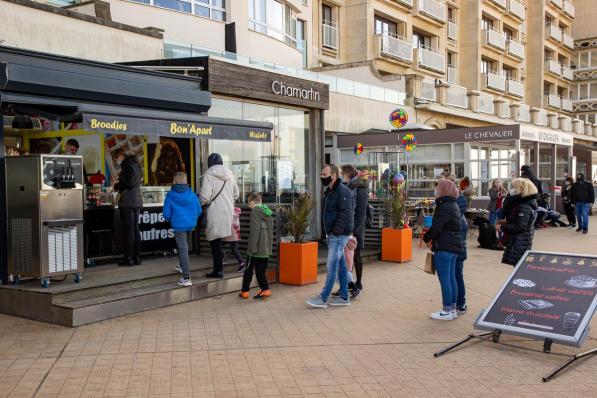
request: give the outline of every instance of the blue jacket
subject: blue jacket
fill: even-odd
[[[354,217],[353,196],[351,190],[338,179],[333,187],[326,189],[323,201],[324,206],[323,213],[323,219],[324,231],[326,235],[344,236],[348,236],[353,233],[354,225]]]
[[[164,203],[163,214],[165,219],[170,222],[173,229],[177,232],[193,231],[196,226],[198,218],[202,212],[200,204],[197,195],[192,191],[188,185],[180,184],[172,185],[171,191],[167,195]]]

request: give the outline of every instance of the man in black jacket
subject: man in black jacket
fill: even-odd
[[[120,194],[120,199],[118,204],[125,242],[124,259],[118,263],[121,266],[126,266],[141,265],[140,253],[141,249],[141,236],[139,226],[139,216],[142,205],[142,200],[140,188],[142,178],[142,169],[135,155],[128,155],[122,162],[118,181],[113,188]]]
[[[524,164],[521,168],[521,178],[525,178],[529,180],[534,184],[537,189],[538,193],[538,198],[537,202],[540,207],[546,207],[543,198],[543,190],[541,182],[538,179],[533,172],[530,166]],[[535,228],[543,228],[544,226],[545,212],[540,212],[542,213],[538,213],[534,223]]]
[[[585,180],[585,177],[583,173],[578,173],[577,180],[572,187],[572,202],[575,205],[578,222],[578,227],[576,231],[578,232],[582,231],[584,234],[588,234],[589,213],[595,201],[594,190],[592,183]]]
[[[341,183],[339,168],[335,165],[326,165],[321,172],[321,183],[326,188],[323,200],[323,225],[328,244],[328,254],[326,282],[320,295],[306,301],[310,306],[327,309],[327,305],[350,305],[350,300],[348,290],[347,268],[344,256],[344,249],[354,227],[353,202],[352,194],[349,188]],[[340,297],[335,297],[328,301],[337,277],[340,282]]]

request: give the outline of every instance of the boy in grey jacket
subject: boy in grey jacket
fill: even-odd
[[[250,286],[253,276],[254,269],[260,289],[259,293],[253,299],[263,299],[271,296],[266,276],[266,269],[272,252],[273,232],[273,211],[266,205],[262,204],[261,196],[257,193],[251,193],[248,198],[248,203],[251,210],[249,239],[247,253],[249,260],[243,276],[242,290],[239,296],[244,299],[248,299]]]

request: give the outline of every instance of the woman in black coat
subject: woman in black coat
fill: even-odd
[[[141,265],[141,235],[139,225],[139,216],[143,203],[140,188],[141,183],[143,179],[143,173],[140,165],[135,155],[128,155],[122,162],[118,181],[114,186],[114,190],[120,194],[120,199],[118,204],[120,217],[123,229],[123,233],[125,246],[124,253],[124,257],[118,264],[121,266]],[[122,159],[122,154],[118,154],[117,159]]]
[[[530,180],[523,178],[519,178],[512,181],[509,197],[505,211],[505,221],[495,227],[506,235],[506,248],[501,262],[515,266],[526,251],[531,249],[534,235],[534,224],[536,215],[538,194],[536,186]]]

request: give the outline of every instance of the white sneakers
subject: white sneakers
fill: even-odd
[[[453,320],[457,318],[457,315],[454,313],[457,311],[448,311],[446,312],[442,310],[435,312],[430,315],[431,318],[437,320],[449,321]]]

